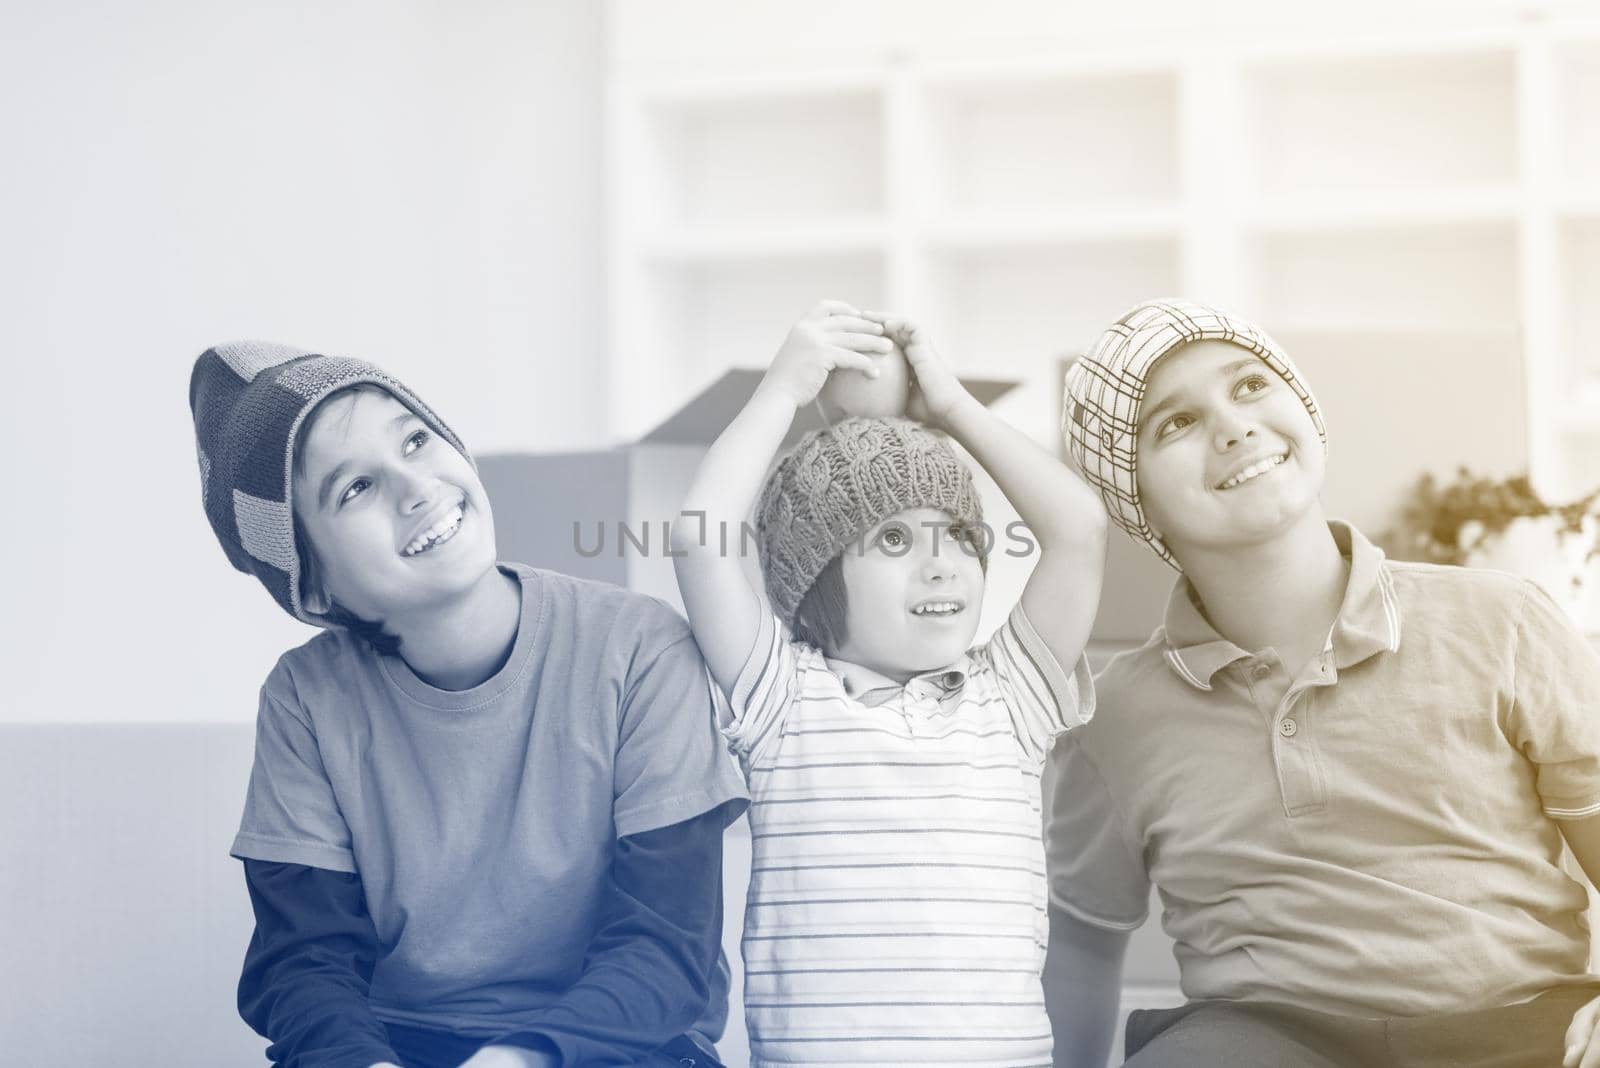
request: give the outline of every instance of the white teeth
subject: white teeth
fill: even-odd
[[[942,615],[954,613],[960,611],[962,606],[957,602],[948,601],[944,602],[929,602],[915,606],[912,610],[913,614],[921,615],[938,614]]]
[[[1253,464],[1221,483],[1218,489],[1230,489],[1262,474],[1281,464],[1287,458],[1285,453],[1256,462],[1258,463]]]
[[[418,536],[401,551],[404,556],[415,556],[449,540],[458,531],[462,516],[462,507],[458,505],[453,508],[432,527]]]

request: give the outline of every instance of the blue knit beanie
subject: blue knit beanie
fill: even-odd
[[[457,436],[410,390],[376,366],[353,359],[321,355],[285,345],[258,341],[241,341],[214,346],[198,356],[191,376],[189,399],[195,425],[203,502],[207,517],[232,565],[258,578],[284,609],[299,620],[323,627],[328,622],[304,609],[300,592],[301,556],[296,540],[291,498],[295,444],[303,422],[316,405],[335,391],[366,383],[390,393],[462,454],[471,457]]]

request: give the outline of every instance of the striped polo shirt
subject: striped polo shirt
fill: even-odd
[[[828,661],[815,647],[786,639],[776,618],[768,615],[735,687],[728,738],[745,765],[752,801],[753,861],[744,928],[745,1002],[753,1065],[796,1064],[870,1065],[949,1062],[997,1066],[1050,1065],[1053,1045],[1040,980],[1048,933],[1040,790],[1040,770],[1055,737],[1093,715],[1093,685],[1082,657],[1069,677],[1033,629],[1019,605],[991,640],[950,667],[916,676],[902,687],[865,668]]]

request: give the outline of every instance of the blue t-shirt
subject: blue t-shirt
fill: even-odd
[[[659,601],[603,584],[516,565],[506,567],[521,583],[521,616],[512,654],[495,676],[468,691],[442,691],[421,680],[399,657],[383,657],[346,631],[327,631],[282,657],[262,688],[254,766],[234,856],[358,873],[384,953],[374,971],[369,1000],[379,1020],[489,1037],[510,1032],[577,981],[598,922],[615,839],[679,823],[747,794],[718,733],[710,679],[685,621]],[[726,1013],[726,970],[722,969],[697,1032],[714,1041]]]

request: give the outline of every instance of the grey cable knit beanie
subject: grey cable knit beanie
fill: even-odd
[[[798,607],[824,568],[865,532],[898,512],[923,507],[941,509],[961,525],[976,526],[982,522],[981,501],[970,472],[942,438],[918,423],[905,419],[853,418],[806,435],[774,468],[756,508],[756,520],[762,569],[772,608],[791,627]]]

